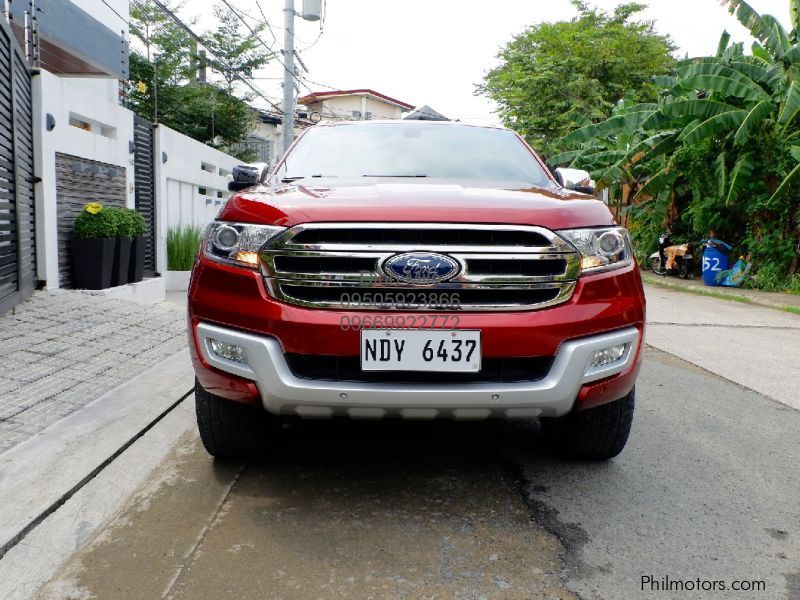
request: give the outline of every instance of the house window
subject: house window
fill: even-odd
[[[87,131],[91,132],[92,130],[91,124],[78,118],[74,116],[70,115],[69,124],[74,127]]]
[[[85,131],[97,134],[107,138],[116,139],[116,128],[101,122],[70,112],[69,115],[69,125]]]
[[[358,119],[359,121],[362,117],[362,112],[360,111],[354,110],[353,112],[352,110],[352,115],[353,119]]]
[[[370,112],[366,112],[365,115],[365,120],[371,120],[372,118],[372,113]]]

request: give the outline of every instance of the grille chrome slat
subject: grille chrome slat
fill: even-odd
[[[306,307],[347,310],[444,311],[482,311],[531,310],[564,302],[572,296],[580,269],[580,257],[573,247],[553,232],[540,227],[508,225],[374,223],[325,223],[298,225],[288,230],[261,249],[261,269],[269,293],[281,301]],[[379,266],[391,257],[407,251],[440,252],[459,262],[461,272],[447,282],[430,284],[402,283],[387,276]],[[341,294],[366,293],[409,293],[414,292],[458,294],[460,306],[431,306],[428,301],[418,305],[390,306],[382,305],[354,307],[351,303],[342,301]],[[473,245],[452,245],[431,243],[443,232],[446,239],[481,242]],[[510,240],[533,240],[539,245],[492,246],[494,240],[505,244]],[[340,242],[344,239],[374,241],[397,240],[395,244]],[[418,235],[427,242],[424,246],[403,244]]]
[[[521,226],[493,225],[417,224],[403,224],[399,227],[394,223],[351,223],[343,224],[322,223],[311,226],[303,226],[291,236],[293,245],[312,246],[320,248],[357,249],[384,248],[389,249],[421,248],[432,251],[437,247],[455,248],[498,247],[516,248],[523,247],[535,247],[548,248],[552,242],[549,236],[543,234],[541,228]]]

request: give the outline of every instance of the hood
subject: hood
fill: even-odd
[[[381,180],[370,179],[356,182],[333,182],[329,180],[308,180],[308,185],[294,184],[273,188],[260,186],[232,196],[218,216],[222,220],[291,226],[311,222],[422,222],[538,225],[551,229],[557,229],[613,225],[614,221],[607,207],[600,201],[585,195],[564,190],[533,188],[507,189],[507,184],[496,187],[480,182]]]

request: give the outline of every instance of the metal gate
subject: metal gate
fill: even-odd
[[[0,18],[0,315],[29,296],[37,285],[35,245],[33,148],[31,84],[31,75],[24,56],[6,22]]]
[[[144,216],[147,226],[144,266],[144,276],[151,277],[156,274],[156,221],[155,217],[154,136],[154,124],[135,115],[134,124],[135,158],[134,163],[135,193],[135,207]]]

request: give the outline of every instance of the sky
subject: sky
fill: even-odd
[[[571,19],[577,12],[568,0],[326,0],[326,16],[321,37],[319,23],[296,19],[296,47],[309,70],[301,94],[329,89],[318,83],[340,89],[369,88],[416,106],[426,104],[449,117],[482,124],[499,123],[493,103],[486,98],[474,95],[474,88],[486,72],[497,65],[496,52],[515,35],[538,22]],[[641,16],[654,21],[658,32],[670,35],[678,48],[678,57],[707,55],[715,52],[722,30],[727,29],[734,41],[752,42],[746,30],[715,0],[639,0],[650,6]],[[265,43],[279,50],[283,44],[283,0],[259,0],[276,38],[267,32],[261,37]],[[206,31],[213,26],[212,6],[220,0],[188,0],[179,14],[183,17],[197,17],[196,31]],[[256,74],[256,85],[268,96],[278,100],[282,95],[280,80],[283,68],[274,61]],[[758,12],[775,14],[789,30],[788,0],[748,0]],[[261,15],[255,0],[227,0],[254,21]],[[609,10],[621,3],[617,0],[589,0],[590,4]],[[303,0],[295,0],[298,12]],[[265,102],[256,100],[255,105],[266,106]]]

